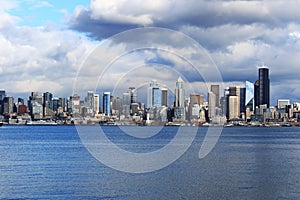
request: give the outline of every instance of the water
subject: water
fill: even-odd
[[[210,154],[200,161],[197,157],[206,128],[200,128],[192,145],[182,157],[168,167],[153,172],[141,174],[132,174],[120,172],[107,167],[92,157],[82,144],[76,131],[75,127],[67,126],[47,127],[5,126],[0,129],[0,199],[300,199],[300,128],[224,128],[221,137],[216,146]],[[133,140],[128,136],[121,134],[117,127],[105,127],[110,139],[124,149],[135,152],[143,152],[152,151],[163,147],[173,138],[177,127],[167,127],[159,134],[148,140],[144,139]],[[186,127],[187,132],[193,127]]]

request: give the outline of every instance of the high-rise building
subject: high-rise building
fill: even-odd
[[[68,110],[69,113],[72,113],[73,116],[76,116],[80,114],[80,97],[79,95],[75,93],[74,95],[70,97],[69,101]]]
[[[245,102],[246,110],[248,107],[250,111],[254,111],[254,84],[248,81],[246,81],[245,86],[246,87]]]
[[[133,103],[137,103],[138,102],[138,98],[137,89],[134,88],[136,87],[129,87],[128,93],[130,94],[130,103],[132,104]]]
[[[130,94],[128,93],[123,93],[122,102],[122,114],[127,117],[128,116],[130,115]]]
[[[94,112],[94,93],[93,91],[89,91],[88,90],[87,95],[85,99],[86,106],[91,114],[92,113]]]
[[[4,97],[3,102],[3,114],[10,114],[14,112],[14,105],[15,107],[14,102],[14,98],[12,97]]]
[[[208,92],[208,105],[209,103],[208,110],[208,117],[211,119],[215,117],[216,113],[216,97],[215,93],[212,92]]]
[[[229,119],[234,119],[239,118],[240,113],[239,110],[239,106],[236,105],[239,105],[239,101],[240,101],[238,97],[239,96],[229,96]]]
[[[182,78],[180,77],[179,77],[176,83],[175,94],[175,107],[185,107],[185,90],[183,86],[184,86],[184,82]]]
[[[211,93],[212,91],[215,95],[216,99],[216,106],[219,107],[220,105],[220,89],[219,85],[211,85]]]
[[[263,65],[264,66],[259,67],[259,77],[255,84],[255,107],[259,107],[261,105],[267,105],[267,108],[269,108],[270,104],[270,86],[269,73],[269,69],[268,67]]]
[[[4,98],[5,96],[6,98],[6,92],[4,90],[0,90],[0,100],[1,102]]]
[[[162,96],[161,100],[162,98],[162,102],[161,105],[164,106],[168,107],[168,89],[164,87],[162,89],[161,87]]]
[[[176,83],[175,94],[175,102],[174,115],[175,119],[178,119],[185,120],[186,116],[185,111],[185,95],[184,82],[182,78],[180,77],[179,77]]]
[[[156,80],[152,80],[149,87],[148,86],[147,103],[147,107],[149,108],[154,107],[158,107],[162,106],[162,91]]]
[[[48,92],[44,92],[46,93],[43,93],[43,116],[47,116],[51,114],[50,108],[51,110],[53,106],[52,105],[52,100],[53,96],[52,93]]]
[[[106,116],[110,116],[110,95],[111,97],[110,92],[104,92],[103,95],[103,112],[105,115]]]
[[[228,90],[227,99],[228,107],[227,105],[228,110],[227,111],[227,115],[228,119],[230,119],[239,118],[240,114],[240,86],[230,86]]]
[[[244,113],[245,115],[246,111],[246,107],[245,105],[246,99],[246,88],[242,87],[240,89],[240,113]]]
[[[94,99],[93,97],[94,103],[93,102],[94,109],[93,107],[94,114],[99,114],[100,110],[99,106],[100,100],[99,94],[94,94]]]

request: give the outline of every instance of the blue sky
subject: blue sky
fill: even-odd
[[[48,24],[53,24],[59,27],[65,27],[65,21],[67,17],[72,15],[76,7],[81,6],[88,6],[90,1],[88,0],[65,0],[61,1],[55,0],[50,1],[30,0],[21,0],[16,2],[16,6],[12,9],[9,10],[9,13],[20,18],[19,25],[28,26],[44,26]]]
[[[274,106],[278,98],[289,98],[293,101],[300,101],[300,21],[300,0],[255,0],[251,1],[221,0],[210,1],[204,0],[162,0],[158,1],[148,0],[65,0],[61,1],[33,0],[2,0],[0,4],[0,88],[5,90],[12,96],[28,96],[31,91],[43,92],[48,91],[58,96],[68,97],[72,94],[74,82],[82,78],[87,81],[80,84],[82,91],[95,89],[95,83],[91,83],[85,78],[99,75],[94,71],[87,69],[83,77],[77,77],[78,72],[97,46],[103,44],[104,40],[110,42],[106,49],[102,49],[103,59],[110,58],[117,58],[133,44],[143,46],[148,42],[153,46],[160,46],[168,48],[167,42],[172,43],[178,52],[192,61],[203,59],[192,46],[188,46],[176,37],[164,37],[147,33],[138,37],[134,34],[122,43],[112,36],[135,28],[156,27],[177,31],[193,39],[205,49],[210,59],[214,62],[222,76],[222,82],[227,86],[238,84],[243,85],[245,81],[255,82],[257,78],[257,66],[264,63],[270,67],[271,91],[271,101]],[[189,69],[179,64],[178,55],[169,53],[157,55],[157,52],[146,51],[140,54],[132,53],[119,62],[120,65],[111,70],[109,75],[111,83],[120,83],[120,69],[129,68],[136,65],[145,67],[149,61],[161,61],[161,66],[172,62],[172,72],[161,73],[159,69],[150,73],[140,73],[126,79],[131,80],[130,84],[144,85],[154,77],[162,79],[170,89],[174,89],[177,77],[170,75]],[[190,82],[200,93],[207,94],[205,84],[193,74],[193,78]],[[97,66],[101,68],[104,61],[99,59]]]

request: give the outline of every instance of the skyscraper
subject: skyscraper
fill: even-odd
[[[130,115],[130,94],[128,93],[123,93],[122,100],[122,114],[126,117]]]
[[[184,83],[183,79],[180,77],[179,77],[176,83],[175,96],[175,107],[185,107],[184,102],[185,104],[185,93],[184,86],[183,88]]]
[[[166,100],[167,99],[163,99],[163,91],[162,90],[158,84],[156,80],[152,80],[149,87],[148,86],[147,106],[148,108],[155,107],[160,107],[164,104],[163,103],[167,103]],[[164,91],[164,95],[166,95],[168,94]],[[162,101],[164,100],[164,102]],[[164,97],[165,98],[165,96]]]
[[[239,106],[236,106],[239,104],[239,100],[240,101],[238,96],[229,96],[229,119],[234,119],[239,118],[240,113],[239,108]]]
[[[208,95],[208,105],[209,103],[208,110],[208,115],[211,120],[214,116],[215,118],[216,112],[216,97],[215,93],[211,92],[209,92]]]
[[[267,108],[269,108],[270,104],[270,86],[269,73],[269,69],[267,66],[263,65],[264,66],[259,67],[259,77],[255,84],[255,107],[259,107],[261,105],[267,105]]]
[[[175,119],[185,120],[186,116],[185,109],[185,95],[184,82],[182,78],[180,77],[179,77],[176,83],[175,94],[175,102],[174,115]]]
[[[168,107],[168,89],[166,88],[161,88],[162,96],[162,101],[161,105],[164,106]]]
[[[216,106],[219,107],[220,103],[220,93],[219,95],[220,91],[219,85],[211,85],[211,92],[213,92],[214,93],[216,98],[215,97],[216,101]]]
[[[43,115],[44,117],[50,115],[51,115],[51,111],[50,111],[52,108],[52,104],[51,106],[52,102],[53,94],[48,92],[44,92],[46,93],[43,93]]]
[[[239,118],[240,114],[240,86],[230,86],[228,92],[228,118],[230,119]]]
[[[245,102],[246,110],[248,107],[250,111],[254,111],[254,84],[248,81],[247,80],[245,84],[246,90]]]
[[[94,109],[94,114],[98,114],[100,111],[99,105],[100,97],[99,99],[99,94],[94,94],[94,105],[93,103],[94,107],[93,111]]]
[[[137,103],[138,102],[137,97],[138,99],[137,89],[134,88],[136,87],[129,87],[128,93],[130,94],[130,103],[132,104],[133,103]]]
[[[6,98],[6,92],[3,90],[1,90],[0,93],[0,100],[1,102],[4,98],[5,96]]]
[[[110,92],[104,92],[103,95],[103,112],[105,115],[106,116],[110,116],[110,95],[111,97]]]

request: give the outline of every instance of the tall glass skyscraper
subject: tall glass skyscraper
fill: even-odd
[[[103,112],[105,115],[106,116],[110,116],[110,92],[104,92],[103,97]]]
[[[269,108],[270,104],[270,87],[269,72],[269,68],[266,66],[262,66],[260,67],[259,68],[259,77],[255,84],[255,106],[259,107],[261,105],[267,105],[267,108]]]
[[[250,111],[254,111],[254,84],[248,81],[247,80],[245,84],[246,88],[246,93],[245,97],[246,95],[245,104],[246,108],[249,108]]]

